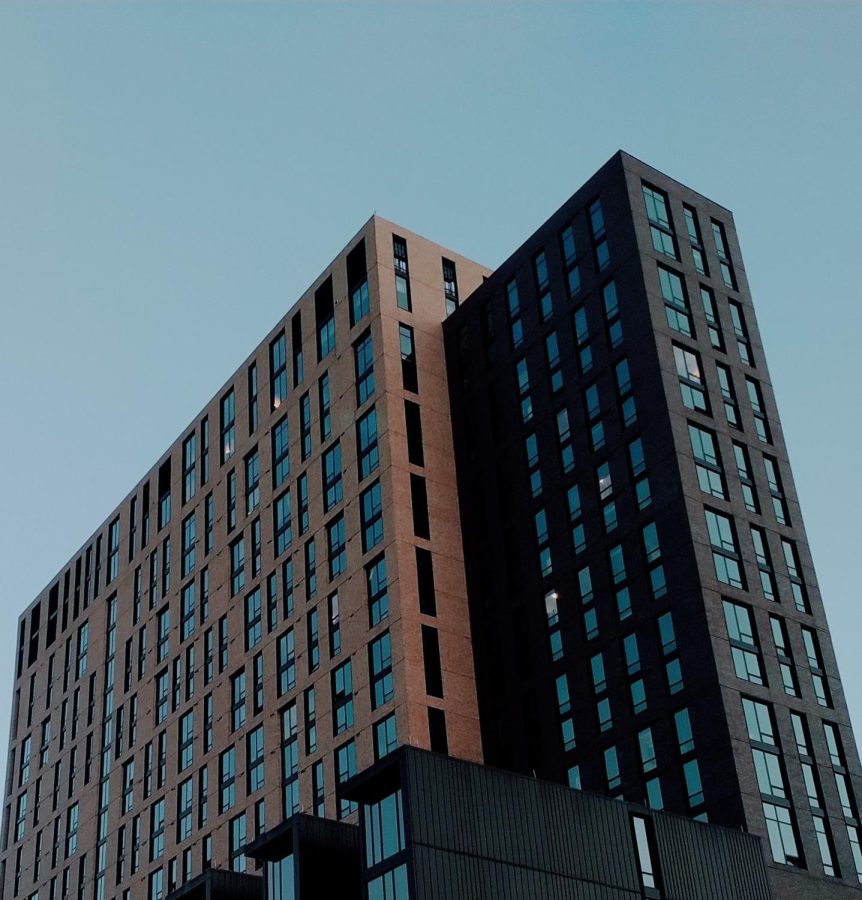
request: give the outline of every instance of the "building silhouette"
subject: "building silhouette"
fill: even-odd
[[[814,574],[731,213],[628,155],[619,152],[494,272],[374,215],[20,618],[2,842],[2,896],[29,900],[254,897],[540,897],[558,896],[736,898],[859,897],[862,866],[858,812],[859,760]],[[556,810],[559,837],[538,839],[537,810]],[[617,863],[602,863],[602,833]]]

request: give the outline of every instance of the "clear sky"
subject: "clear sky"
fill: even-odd
[[[5,2],[0,9],[0,605],[8,626],[0,630],[0,765],[3,769],[17,616],[94,530],[341,247],[374,210],[489,266],[497,265],[618,148],[623,148],[734,210],[810,539],[848,697],[857,726],[862,725],[862,620],[855,556],[862,551],[860,381],[862,377],[862,187],[862,3],[494,3],[431,3]]]

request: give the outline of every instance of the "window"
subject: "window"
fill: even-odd
[[[394,695],[394,686],[392,669],[391,641],[389,632],[386,631],[370,643],[369,650],[371,685],[372,709],[377,709],[392,699]]]
[[[760,580],[761,589],[765,599],[772,601],[777,601],[778,597],[773,567],[766,534],[764,530],[752,525],[750,529]]]
[[[396,301],[398,307],[406,311],[411,311],[411,303],[407,245],[401,236],[393,235],[393,264],[395,273]]]
[[[191,711],[181,716],[179,724],[178,735],[179,739],[178,756],[178,772],[182,772],[193,764],[194,750],[194,713]]]
[[[741,429],[738,405],[732,378],[730,371],[727,367],[719,363],[716,364],[717,373],[720,389],[722,395],[725,414],[728,424],[733,428]]]
[[[724,614],[735,672],[737,677],[759,685],[764,685],[765,681],[761,659],[759,644],[751,608],[724,599],[723,604]]]
[[[271,405],[272,410],[278,409],[287,397],[287,363],[286,340],[283,330],[269,345],[270,365],[270,383]]]
[[[381,555],[366,566],[366,572],[367,592],[370,622],[372,626],[377,624],[389,615],[387,585],[387,573],[385,557]]]
[[[276,423],[272,429],[273,487],[278,488],[287,478],[290,472],[289,449],[289,432],[287,415]]]
[[[685,204],[683,206],[685,223],[690,243],[693,260],[696,271],[702,275],[708,276],[708,269],[704,252],[704,248],[698,219],[696,211],[691,207]]]
[[[723,468],[716,438],[713,433],[704,429],[689,423],[689,433],[698,481],[701,490],[715,497],[726,500],[727,496]]]
[[[361,520],[363,553],[369,552],[383,540],[384,535],[383,528],[382,495],[380,482],[376,482],[363,492],[361,496]]]
[[[539,309],[541,320],[546,323],[552,316],[553,312],[552,299],[549,286],[549,278],[546,254],[543,249],[534,257],[533,262],[534,274],[537,293],[539,300]]]
[[[180,784],[177,794],[177,842],[181,843],[191,836],[193,829],[193,778],[188,778]]]
[[[316,546],[314,538],[312,538],[306,542],[304,549],[305,578],[306,582],[306,599],[309,600],[315,595],[317,590],[316,567]]]
[[[245,458],[245,483],[246,515],[250,515],[259,506],[260,498],[260,465],[258,452],[256,449]]]
[[[231,596],[234,596],[241,591],[245,583],[245,571],[244,539],[240,537],[231,544]]]
[[[295,701],[280,712],[281,724],[282,791],[283,799],[283,818],[288,818],[299,810],[299,755],[297,713]]]
[[[374,394],[373,348],[370,332],[366,332],[354,345],[355,372],[357,399],[357,407],[362,405]]]
[[[339,786],[345,784],[357,771],[355,744],[352,740],[335,751],[335,764],[336,782]],[[339,804],[338,818],[344,818],[354,812],[358,808],[356,803],[340,797]]]
[[[236,761],[235,748],[231,747],[220,754],[219,761],[219,814],[223,813],[233,807],[235,800]]]
[[[781,525],[790,525],[787,503],[777,460],[764,455],[764,466],[776,520]]]
[[[229,867],[232,871],[243,873],[246,869],[246,863],[244,849],[247,842],[247,829],[246,814],[242,813],[230,820],[229,825]]]
[[[786,807],[777,805],[773,803],[763,802],[763,809],[773,858],[776,862],[788,865],[803,866],[803,860],[796,836],[796,829],[792,810]]]
[[[689,409],[709,414],[709,409],[702,370],[698,354],[674,344],[674,355],[683,403]]]
[[[277,642],[277,692],[279,697],[289,692],[295,687],[296,679],[295,642],[293,628],[289,628],[285,633],[278,637]]]
[[[807,591],[803,578],[801,565],[796,544],[782,537],[781,544],[795,606],[798,611],[808,614],[811,612]]]
[[[346,549],[345,526],[343,514],[339,516],[326,525],[327,532],[329,576],[330,581],[334,580],[346,571],[347,565]]]
[[[330,383],[329,375],[325,372],[320,378],[318,384],[319,413],[320,417],[320,436],[322,442],[327,440],[331,434],[331,406]]]
[[[528,368],[526,358],[522,358],[516,364],[516,373],[517,383],[521,404],[521,411],[522,419],[525,424],[529,422],[532,418],[533,414],[532,402],[530,394],[530,382]]]
[[[290,493],[288,489],[279,497],[275,501],[273,505],[275,549],[275,556],[278,557],[288,549],[292,541],[291,508]]]
[[[517,283],[514,279],[507,283],[506,287],[507,309],[508,313],[512,346],[514,350],[518,350],[521,346],[523,342],[523,324],[521,318],[521,311]]]
[[[783,683],[784,690],[787,695],[796,697],[800,696],[798,682],[791,650],[784,620],[776,616],[770,616],[770,624]]]
[[[410,473],[411,498],[414,532],[415,536],[426,539],[430,539],[430,527],[426,481],[423,477]]]
[[[375,761],[382,759],[394,750],[398,746],[395,713],[374,724],[374,747]]]
[[[160,799],[153,804],[150,809],[150,862],[163,856],[164,852],[165,803],[164,799]]]
[[[335,328],[334,303],[332,279],[331,275],[315,292],[315,319],[317,331],[317,343],[318,361],[322,361],[328,354],[334,350],[336,341]]]
[[[806,627],[802,627],[801,632],[807,660],[810,669],[814,691],[818,704],[825,707],[831,708],[832,704],[828,683],[817,635],[815,631]]]
[[[653,249],[657,252],[678,260],[676,244],[668,203],[667,196],[664,192],[643,183],[642,188],[648,218],[650,225],[650,232]]]
[[[333,731],[334,735],[340,734],[352,727],[354,719],[353,702],[352,671],[351,661],[347,660],[346,662],[332,671],[331,676],[332,705],[333,713]]]
[[[728,303],[735,336],[736,336],[739,355],[742,362],[747,365],[753,365],[753,359],[750,342],[743,312],[741,305],[731,299]]]
[[[687,293],[682,277],[678,273],[659,265],[658,270],[660,290],[664,301],[666,318],[670,328],[688,337],[694,336]]]
[[[265,775],[264,770],[264,725],[259,725],[246,736],[246,767],[247,795],[251,794],[263,787]]]
[[[444,286],[444,295],[446,303],[446,312],[447,316],[451,314],[457,308],[459,301],[456,272],[456,267],[453,261],[443,258],[442,261],[442,270]]]
[[[233,388],[220,400],[221,424],[221,459],[222,465],[231,458],[236,448],[235,427],[235,396]]]
[[[723,353],[725,349],[724,339],[720,322],[715,305],[714,295],[711,289],[701,284],[700,289],[701,302],[704,310],[710,344],[715,349]]]
[[[111,522],[109,527],[108,574],[107,583],[113,581],[119,573],[120,524],[119,516]]]
[[[340,443],[336,442],[329,450],[324,453],[322,469],[324,502],[324,512],[328,513],[334,506],[341,502],[343,496],[341,452]]]
[[[253,434],[258,427],[259,419],[258,394],[258,382],[257,367],[256,363],[252,363],[249,367],[247,373],[248,406],[249,426],[249,434]]]
[[[735,274],[733,268],[729,253],[724,225],[712,218],[711,223],[713,236],[719,260],[721,276],[725,286],[733,290],[737,289]]]
[[[610,254],[606,234],[606,230],[601,200],[596,198],[590,205],[588,209],[588,215],[593,245],[594,258],[596,269],[600,271],[606,268],[610,262]]]
[[[235,731],[241,728],[245,722],[246,718],[246,674],[244,669],[243,669],[231,676],[231,730]]]
[[[237,525],[237,478],[235,469],[228,473],[226,488],[227,488],[227,529],[229,533]]]
[[[360,481],[377,469],[379,464],[379,459],[376,410],[372,408],[358,420],[356,425],[357,439],[357,452]]]
[[[307,391],[300,399],[300,450],[301,460],[305,461],[310,456],[312,449],[311,414],[311,403],[309,395]]]
[[[719,513],[706,509],[705,514],[717,580],[736,588],[745,589],[745,585],[735,531],[732,519]]]
[[[657,867],[653,861],[655,853],[650,820],[642,816],[632,815],[632,821],[641,885],[647,897],[656,897],[661,896],[658,892],[659,888]]]
[[[246,596],[245,601],[245,649],[247,653],[261,642],[263,630],[262,623],[262,605],[260,588],[256,588],[252,593]]]
[[[759,383],[752,378],[746,377],[746,386],[751,408],[755,423],[755,429],[759,439],[763,442],[767,443],[771,443],[771,434],[765,410],[761,389]]]
[[[157,614],[157,661],[160,662],[168,655],[169,650],[170,628],[170,608],[166,607]]]
[[[374,803],[364,804],[363,813],[366,854],[365,864],[368,869],[380,864],[405,850],[406,840],[403,817],[402,794],[400,788]],[[381,892],[376,895],[369,896],[390,897],[394,900],[407,899],[407,893],[385,895]]]
[[[418,392],[418,372],[413,328],[403,323],[399,323],[399,333],[402,375],[402,382],[404,389],[414,393]]]
[[[561,253],[566,269],[566,280],[569,297],[573,298],[578,294],[581,288],[581,280],[579,268],[577,264],[577,252],[575,236],[572,225],[568,225],[560,232],[560,245]]]
[[[753,477],[749,455],[747,447],[734,441],[733,447],[735,460],[745,506],[748,511],[759,515],[760,509],[758,495]]]

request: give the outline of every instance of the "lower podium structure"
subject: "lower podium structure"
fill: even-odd
[[[530,900],[626,900],[645,897],[672,900],[771,900],[761,840],[747,833],[704,823],[404,746],[348,783],[341,796],[360,807],[359,827],[298,814],[246,847],[247,855],[264,862],[265,876],[258,889],[261,900]],[[246,899],[246,893],[200,894],[214,900]],[[182,892],[172,898],[198,896]]]

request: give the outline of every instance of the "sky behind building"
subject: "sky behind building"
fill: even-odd
[[[856,557],[862,544],[858,381],[862,378],[862,266],[858,161],[862,156],[862,8],[857,4],[566,4],[12,3],[0,7],[0,384],[4,400],[0,471],[0,607],[9,624],[0,635],[0,699],[7,723],[15,638],[12,623],[374,210],[491,268],[502,260],[620,147],[733,210],[809,536],[852,715],[862,724],[862,664]]]

